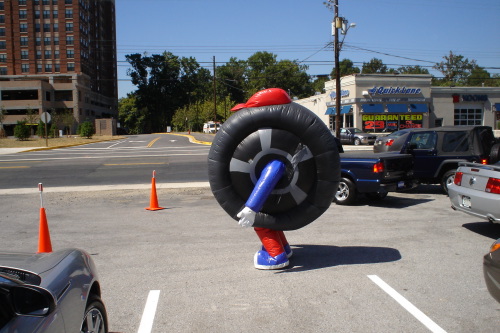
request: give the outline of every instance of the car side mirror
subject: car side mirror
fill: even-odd
[[[21,285],[10,288],[10,292],[15,312],[20,315],[35,316],[46,316],[52,312],[55,308],[55,298],[50,292],[38,286],[26,285]]]

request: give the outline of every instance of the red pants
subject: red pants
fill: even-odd
[[[289,244],[288,243],[285,236],[283,231],[274,230],[265,228],[254,228],[254,229],[261,241],[266,251],[273,257],[275,257],[280,254],[284,252],[284,246]]]

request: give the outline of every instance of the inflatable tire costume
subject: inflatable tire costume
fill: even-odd
[[[276,269],[288,266],[288,258],[292,253],[283,231],[299,229],[314,221],[328,209],[335,195],[340,177],[340,161],[336,142],[330,130],[315,114],[306,108],[293,102],[283,89],[271,88],[256,93],[246,103],[238,105],[231,110],[236,112],[221,127],[214,139],[208,157],[208,169],[210,186],[216,200],[227,213],[241,224],[245,216],[249,216],[253,226],[263,245],[262,249],[256,253],[254,258],[256,269]]]

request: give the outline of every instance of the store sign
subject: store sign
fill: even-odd
[[[341,98],[348,97],[350,93],[350,91],[348,90],[341,90]],[[335,100],[336,98],[336,91],[332,91],[330,94],[330,96],[331,100]]]
[[[423,122],[423,114],[397,114],[377,115],[373,115],[363,114],[362,119],[363,130],[380,130],[389,129],[394,131],[409,128],[422,128]]]
[[[415,95],[417,94],[421,94],[422,92],[420,88],[395,87],[391,87],[387,88],[382,86],[380,87],[375,86],[375,87],[367,91],[371,95],[386,95],[407,94],[411,94]]]
[[[488,96],[486,95],[461,95],[462,101],[468,101],[466,102],[473,101],[486,101],[488,100]]]

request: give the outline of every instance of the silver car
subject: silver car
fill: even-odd
[[[0,252],[0,333],[14,332],[25,333],[91,332],[102,333],[108,332],[107,314],[101,298],[101,290],[93,261],[88,253],[77,249],[66,249],[49,253],[16,253]]]
[[[451,203],[453,209],[495,223],[500,223],[500,164],[487,165],[465,162],[461,162],[456,172],[453,183],[448,185],[448,192]]]

